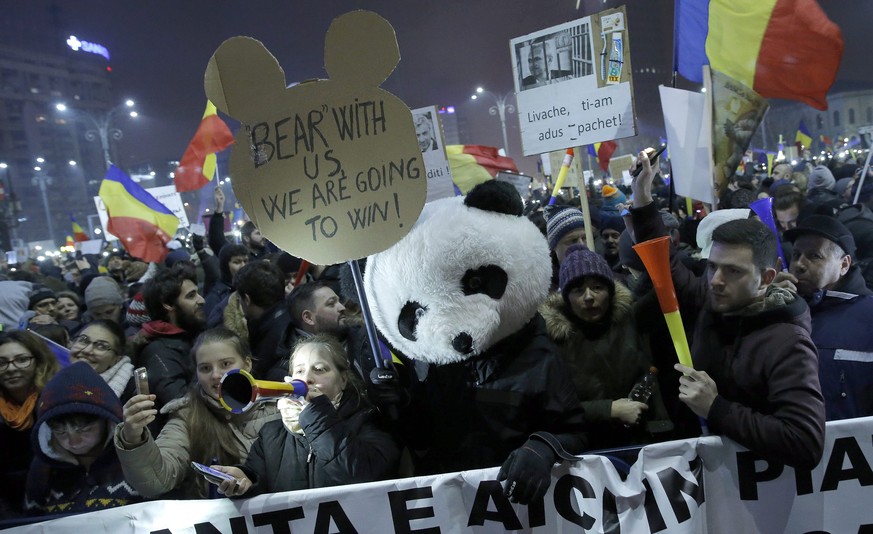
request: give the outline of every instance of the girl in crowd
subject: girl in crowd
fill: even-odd
[[[635,385],[650,369],[652,362],[646,338],[641,334],[631,292],[615,280],[606,260],[583,245],[572,245],[560,267],[560,291],[552,294],[540,308],[550,337],[559,348],[559,353],[567,364],[592,430],[589,434],[592,448],[596,449],[666,440],[665,432],[673,429],[657,387],[647,403],[630,400],[628,396]]]
[[[133,377],[134,368],[129,357],[124,355],[125,347],[125,338],[124,333],[119,325],[112,321],[103,319],[92,321],[73,338],[70,345],[70,358],[71,364],[82,360],[92,367],[109,385],[123,404],[135,394],[135,385]]]
[[[27,470],[32,458],[32,452],[29,440],[30,432],[35,420],[36,406],[38,395],[47,382],[60,368],[58,361],[44,343],[34,335],[26,331],[11,331],[0,334],[0,442],[4,452],[0,457],[0,479],[4,480],[0,487],[0,517],[14,517],[23,513],[24,492]]]
[[[37,420],[31,432],[31,445],[35,453],[27,477],[25,507],[30,514],[39,515],[66,513],[82,513],[130,504],[141,500],[126,482],[111,442],[112,429],[121,421],[122,408],[119,399],[103,378],[84,362],[76,362],[58,372],[46,385],[41,393],[37,413]]]
[[[394,477],[400,451],[393,438],[379,427],[377,418],[378,412],[361,396],[342,344],[332,336],[322,334],[301,339],[292,352],[290,366],[292,377],[307,382],[308,390],[305,400],[281,399],[279,407],[283,419],[265,425],[243,466],[217,465],[213,467],[235,477],[220,483],[218,492],[230,496],[252,496],[260,494],[365,482]]]
[[[57,294],[56,315],[56,320],[62,325],[71,333],[75,333],[81,326],[82,300],[79,295],[71,291],[63,291]]]
[[[206,464],[224,463],[228,464],[244,462],[252,443],[265,423],[280,418],[274,403],[260,403],[244,414],[232,414],[221,406],[218,399],[218,390],[222,376],[231,369],[251,370],[252,362],[248,345],[223,326],[201,333],[192,350],[192,356],[195,362],[197,380],[189,393],[181,399],[167,404],[161,411],[172,415],[155,440],[146,426],[158,415],[154,405],[155,395],[136,395],[124,404],[124,423],[115,430],[115,446],[128,482],[141,494],[147,497],[154,497],[173,491],[172,498],[205,498],[209,496],[208,483],[190,468],[191,461]]]

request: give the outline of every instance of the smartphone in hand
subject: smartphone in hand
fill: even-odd
[[[218,486],[223,480],[234,480],[234,477],[230,475],[214,469],[208,466],[192,461],[191,464],[192,468],[205,477],[207,481]]]
[[[149,395],[149,389],[147,369],[145,367],[141,367],[134,370],[134,379],[136,390],[137,395]]]

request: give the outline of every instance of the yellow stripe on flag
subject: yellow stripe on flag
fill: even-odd
[[[749,88],[753,88],[758,58],[766,28],[777,0],[711,0],[709,6],[709,31],[706,42],[706,52],[712,68],[741,82]]]

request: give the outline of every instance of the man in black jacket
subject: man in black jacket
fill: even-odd
[[[257,378],[268,379],[271,371],[278,362],[284,361],[285,372],[287,369],[287,350],[280,343],[284,333],[290,322],[290,316],[284,304],[284,273],[273,263],[261,260],[248,263],[236,274],[237,288],[243,313],[246,317],[252,354],[254,360],[252,374]],[[281,377],[271,377],[280,380],[288,373],[284,373]]]

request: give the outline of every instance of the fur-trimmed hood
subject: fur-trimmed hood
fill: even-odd
[[[569,339],[579,331],[579,325],[572,319],[572,312],[560,293],[552,293],[541,306],[539,310],[546,322],[547,330],[550,338],[559,343]],[[630,290],[620,283],[616,283],[614,292],[611,298],[608,321],[612,327],[630,319],[633,309],[633,296]]]

